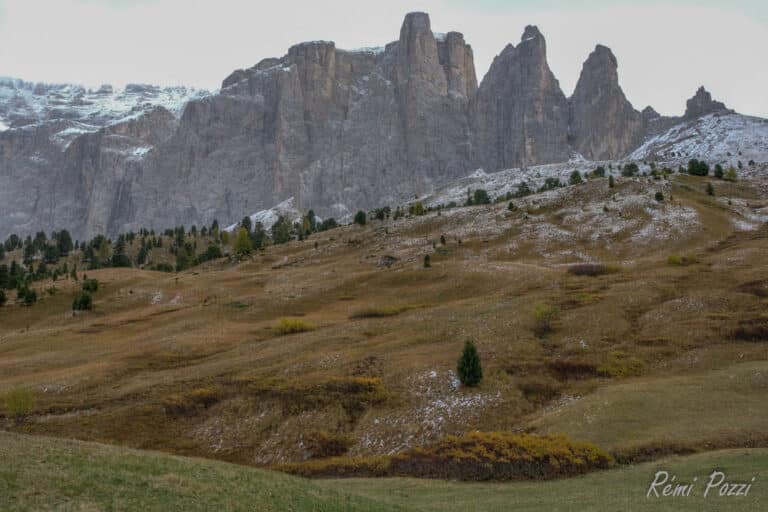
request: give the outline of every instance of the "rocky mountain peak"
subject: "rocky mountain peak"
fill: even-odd
[[[441,69],[436,39],[432,33],[430,19],[426,13],[417,12],[407,14],[401,28],[398,49],[398,83],[403,83],[412,80],[435,80],[434,85],[441,90],[447,90],[447,84]]]
[[[618,85],[618,63],[617,59],[610,48],[606,46],[598,44],[588,57],[583,66],[582,74],[585,72],[592,73],[594,78],[601,78],[607,83]]]
[[[584,156],[591,159],[609,159],[618,158],[638,145],[642,139],[644,131],[644,123],[642,115],[634,109],[623,93],[618,80],[618,62],[612,51],[606,46],[598,45],[585,61],[573,95],[570,100],[570,136],[575,149]]]
[[[570,152],[567,144],[568,103],[547,63],[545,38],[536,27],[528,25],[525,30],[518,46],[509,45],[496,57],[481,84],[472,105],[472,115],[475,157],[478,164],[487,170],[494,170],[529,165],[533,162],[551,162],[567,160]]]
[[[686,111],[684,117],[687,119],[692,119],[700,117],[710,113],[719,112],[733,112],[726,107],[724,103],[713,100],[711,94],[702,85],[697,91],[695,95],[686,102]]]
[[[652,120],[660,118],[661,116],[653,107],[649,105],[644,108],[641,113],[644,119],[649,121]]]
[[[523,34],[521,38],[521,42],[525,42],[530,40],[539,39],[544,39],[544,38],[537,26],[533,25],[527,25],[524,30]]]

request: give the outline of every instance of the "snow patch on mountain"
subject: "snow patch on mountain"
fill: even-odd
[[[768,161],[768,119],[764,119],[732,113],[715,113],[676,125],[663,133],[652,137],[647,140],[628,157],[632,160],[641,160],[653,159],[662,162],[685,162],[690,159],[703,159],[711,163],[719,163],[736,167],[739,161],[746,167],[748,161],[753,160],[758,163]]]
[[[281,216],[288,218],[292,223],[301,221],[303,214],[296,206],[294,197],[291,197],[271,208],[257,212],[249,216],[253,226],[260,222],[264,230],[269,231]],[[239,227],[241,222],[237,222],[226,227],[224,230],[228,232],[235,232]],[[318,216],[318,221],[323,221]]]
[[[51,136],[51,141],[53,142],[63,149],[65,149],[78,137],[87,133],[93,133],[99,130],[98,126],[91,125],[74,121],[69,123],[70,125],[66,128],[57,132]]]
[[[157,86],[140,84],[130,84],[121,90],[105,85],[97,89],[87,89],[81,85],[33,83],[14,78],[0,77],[0,123],[8,129],[16,128],[31,124],[54,120],[69,120],[99,127],[110,125],[130,117],[139,115],[157,106],[162,106],[179,118],[188,101],[210,95],[209,91],[179,86],[162,88]]]
[[[559,179],[562,184],[567,184],[573,171],[577,171],[581,174],[592,172],[597,166],[603,166],[606,170],[607,175],[611,173],[608,169],[611,162],[593,162],[582,159],[578,160],[574,159],[569,162],[537,166],[525,168],[514,168],[487,174],[483,169],[478,169],[467,176],[454,181],[418,198],[426,207],[442,205],[447,205],[453,202],[459,205],[464,204],[469,194],[478,189],[483,189],[487,191],[491,198],[517,192],[519,186],[526,183],[531,190],[535,191],[541,187],[548,178]],[[618,164],[615,164],[613,174],[618,175]],[[649,170],[642,165],[641,170]]]

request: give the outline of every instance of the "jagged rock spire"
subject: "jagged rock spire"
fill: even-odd
[[[472,105],[473,148],[476,165],[492,170],[529,165],[535,163],[563,161],[568,159],[569,151],[567,140],[568,114],[568,103],[547,63],[545,38],[535,26],[526,26],[518,46],[510,44],[495,58],[489,71],[482,81]]]
[[[641,142],[644,131],[644,123],[642,115],[634,109],[623,93],[618,80],[618,62],[612,51],[606,46],[598,45],[585,61],[573,95],[570,100],[570,137],[575,149],[585,157],[591,159],[613,159],[621,157]]]

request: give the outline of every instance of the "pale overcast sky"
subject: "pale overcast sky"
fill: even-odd
[[[474,48],[478,79],[485,74],[494,56],[509,42],[517,44],[526,24],[537,24],[548,40],[549,63],[567,96],[571,95],[584,60],[598,42],[611,47],[618,58],[621,86],[638,110],[650,104],[663,114],[682,114],[686,101],[699,85],[705,85],[715,96],[740,112],[768,117],[768,65],[768,0],[695,1],[691,0],[648,1],[566,0],[433,0],[339,1],[133,0],[0,0],[0,76],[12,76],[34,81],[81,83],[89,87],[108,82],[119,86],[129,82],[191,85],[215,90],[233,69],[251,66],[264,57],[281,56],[296,42],[319,39],[332,40],[341,48],[383,45],[397,38],[404,14],[414,10],[429,12],[434,32],[460,31]]]

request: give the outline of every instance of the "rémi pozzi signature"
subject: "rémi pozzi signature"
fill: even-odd
[[[677,479],[677,476],[666,471],[662,470],[656,472],[646,494],[646,498],[685,497],[701,495],[705,498],[717,496],[722,497],[747,497],[757,477],[753,477],[747,482],[729,482],[723,472],[715,470],[708,477],[705,482],[699,483],[697,476],[686,482]]]

